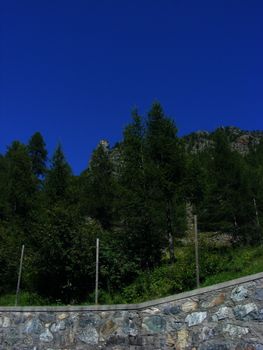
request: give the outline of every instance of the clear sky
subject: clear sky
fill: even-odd
[[[263,129],[263,0],[21,0],[1,0],[0,7],[0,153],[4,152],[7,145],[17,138],[25,143],[35,131],[40,131],[44,137],[51,155],[57,143],[61,142],[68,160],[77,174],[85,168],[91,153],[100,139],[108,139],[112,145],[121,138],[124,126],[130,121],[130,112],[136,105],[142,114],[146,114],[154,100],[161,102],[167,114],[175,119],[181,135],[200,129],[211,130],[222,125],[233,125],[247,129]]]

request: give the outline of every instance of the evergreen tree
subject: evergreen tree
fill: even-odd
[[[207,195],[207,190],[209,178],[208,174],[209,164],[210,164],[209,160],[209,156],[208,152],[204,152],[200,154],[191,154],[187,156],[187,169],[186,174],[183,185],[184,186],[187,200],[193,205],[195,213],[201,213],[204,209],[203,204]]]
[[[262,139],[256,147],[251,149],[249,153],[246,157],[247,162],[246,175],[246,180],[249,186],[250,190],[251,196],[250,200],[253,201],[253,213],[254,219],[256,224],[253,231],[255,236],[253,241],[256,243],[263,240],[262,224],[263,222],[263,141]]]
[[[115,181],[113,175],[113,165],[110,156],[110,152],[108,144],[106,141],[102,141],[92,154],[88,170],[83,174],[82,181],[82,211],[84,215],[88,215],[100,222],[103,227],[107,229],[111,227],[113,223],[113,208],[115,185]]]
[[[46,173],[47,169],[46,170],[47,154],[46,146],[42,135],[38,132],[36,132],[31,138],[29,141],[28,147],[29,153],[32,163],[32,170],[34,174],[37,178],[43,177]]]
[[[6,175],[7,197],[8,208],[10,215],[19,215],[22,219],[27,215],[32,207],[33,203],[34,196],[36,192],[36,182],[32,172],[32,165],[31,160],[28,153],[27,147],[16,140],[8,149],[6,156],[6,161],[7,171]]]
[[[1,155],[0,156],[0,194],[1,192],[0,201],[0,220],[5,218],[6,217],[9,210],[8,197],[8,179],[7,175],[8,171],[8,167],[6,158]]]
[[[118,204],[121,225],[123,234],[124,250],[124,254],[128,254],[131,260],[137,263],[143,268],[152,267],[159,263],[161,256],[162,244],[160,232],[160,227],[156,225],[157,216],[151,198],[150,188],[147,182],[147,167],[148,159],[146,159],[144,128],[142,118],[138,115],[137,111],[133,111],[133,122],[124,129],[124,138],[122,146],[122,164],[120,176],[120,190]]]
[[[251,226],[254,226],[255,220],[253,205],[253,199],[247,175],[245,162],[241,155],[236,152],[231,150],[229,141],[223,131],[219,130],[215,136],[215,147],[212,154],[212,165],[210,171],[211,182],[209,188],[206,205],[207,211],[207,215],[205,219],[208,224],[208,227],[214,231],[220,231],[231,234],[235,237],[244,241],[249,241],[252,237]]]
[[[181,220],[185,205],[184,200],[184,193],[180,190],[185,172],[185,156],[184,148],[177,136],[177,129],[172,120],[166,117],[160,104],[154,103],[148,115],[147,124],[146,143],[150,161],[149,174],[151,178],[152,190],[156,201],[163,206],[160,210],[159,215],[166,233],[166,240],[168,238],[170,259],[172,263],[175,261],[174,248],[174,239],[176,235],[181,234],[185,227],[185,220]]]
[[[241,155],[231,149],[231,141],[236,140],[237,135],[232,128],[222,128],[210,135],[208,141],[216,146],[203,150],[203,146],[188,148],[197,153],[185,154],[186,145],[177,137],[177,129],[173,121],[166,116],[160,104],[154,103],[145,121],[135,110],[132,116],[132,122],[125,128],[122,142],[111,150],[104,140],[92,154],[88,169],[79,176],[74,176],[59,144],[52,158],[50,170],[46,169],[47,153],[41,133],[34,133],[27,146],[17,141],[13,142],[5,154],[0,156],[0,293],[12,292],[15,288],[21,245],[26,244],[25,271],[23,278],[23,287],[55,300],[71,303],[83,300],[94,290],[95,237],[101,238],[101,287],[111,293],[126,286],[144,270],[159,266],[168,249],[171,263],[175,261],[174,251],[175,239],[184,232],[186,224],[185,202],[190,202],[198,216],[201,230],[228,233],[240,244],[257,244],[262,241],[263,207],[263,140],[257,147],[251,146],[248,155]],[[194,135],[189,139],[202,142],[202,136]]]
[[[23,238],[21,236],[21,228],[14,224],[14,222],[9,220],[9,221],[0,220],[0,281],[1,279],[0,288],[0,295],[3,293],[9,293],[14,292],[17,281],[17,275],[19,259],[22,244],[25,243]],[[25,280],[23,280],[23,286],[25,286]]]
[[[0,266],[0,277],[3,286],[0,290],[5,291],[10,291],[14,290],[16,281],[19,258],[22,244],[25,244],[29,252],[31,243],[29,234],[32,226],[32,214],[36,207],[37,182],[32,170],[32,164],[28,152],[27,147],[19,142],[15,140],[8,149],[6,155],[0,159],[0,188],[1,192],[0,201]],[[23,279],[24,287],[26,284],[26,278]]]
[[[95,269],[96,237],[100,237],[102,228],[93,221],[89,220],[84,220],[73,207],[66,207],[61,202],[57,202],[51,209],[46,209],[35,228],[35,249],[37,253],[34,257],[35,274],[33,274],[33,278],[34,286],[39,294],[51,299],[67,303],[75,303],[84,300],[88,294],[94,291]]]
[[[58,145],[55,151],[51,161],[51,165],[50,169],[47,174],[45,182],[45,192],[47,196],[49,202],[54,203],[58,201],[63,201],[70,200],[70,188],[72,181],[72,172],[70,167],[65,158],[61,145]]]

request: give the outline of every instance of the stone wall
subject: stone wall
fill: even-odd
[[[147,350],[158,349],[225,350],[230,349],[263,350],[263,273],[236,280],[153,301],[135,305],[94,306],[88,307],[27,307],[23,308],[7,307],[0,307],[0,350],[14,350],[97,349],[114,349]]]

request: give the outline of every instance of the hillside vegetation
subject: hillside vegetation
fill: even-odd
[[[134,110],[130,124],[123,130],[123,139],[111,149],[107,141],[101,141],[91,156],[88,167],[80,176],[74,175],[59,144],[49,161],[43,137],[39,132],[35,133],[26,145],[15,140],[0,158],[0,304],[13,304],[18,272],[21,246],[26,245],[22,279],[20,304],[61,304],[94,303],[95,251],[96,237],[100,238],[100,303],[133,302],[155,298],[195,288],[194,248],[192,238],[192,215],[197,214],[200,236],[200,276],[202,285],[212,284],[243,275],[263,271],[262,225],[263,221],[263,140],[261,131],[245,132],[235,128],[220,128],[212,133],[197,133],[179,139],[174,121],[167,117],[159,103],[154,103],[145,119]]]

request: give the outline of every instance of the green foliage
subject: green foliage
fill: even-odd
[[[14,287],[16,284],[18,273],[18,265],[21,246],[21,241],[17,229],[13,224],[11,228],[7,223],[1,222],[0,229],[0,280],[5,282],[0,284],[0,295],[3,293],[14,290]]]
[[[124,138],[122,150],[122,156],[123,162],[119,176],[118,200],[117,205],[118,214],[121,219],[120,223],[123,243],[123,252],[133,263],[138,263],[138,267],[143,269],[148,267],[157,265],[161,258],[161,250],[164,245],[164,238],[160,229],[160,220],[162,213],[158,209],[161,205],[154,199],[154,189],[152,180],[149,176],[149,158],[146,150],[145,131],[142,118],[138,115],[137,111],[133,111],[133,122],[124,129]]]
[[[256,225],[255,209],[253,205],[253,193],[251,185],[251,179],[249,176],[249,170],[244,158],[238,153],[231,150],[229,142],[224,132],[219,130],[215,136],[215,146],[212,152],[209,173],[207,192],[202,204],[202,208],[206,211],[201,219],[203,223],[202,228],[211,231],[221,231],[232,235],[235,239],[249,243],[257,243],[261,238],[261,230]]]
[[[74,303],[81,300],[94,289],[95,271],[95,246],[96,238],[101,236],[101,227],[92,220],[84,220],[71,208],[65,208],[61,206],[55,206],[50,210],[46,210],[44,219],[36,227],[36,233],[35,248],[37,252],[34,258],[34,269],[32,272],[32,279],[38,293],[46,297],[51,297],[56,300],[61,300],[67,303]]]
[[[27,147],[16,140],[8,149],[5,157],[6,159],[6,169],[7,167],[6,178],[4,179],[4,183],[6,187],[5,196],[6,194],[6,208],[9,215],[17,215],[23,218],[28,214],[32,205],[33,198],[36,191],[36,187],[37,183],[32,172],[32,165],[31,160],[28,153]]]
[[[201,210],[202,205],[208,193],[209,177],[208,172],[210,168],[209,155],[204,152],[200,154],[190,155],[187,158],[186,169],[186,175],[184,179],[183,183],[185,190],[185,194],[187,199],[191,204],[195,206],[197,212]]]
[[[228,236],[228,246],[212,245],[210,238],[200,240],[200,273],[201,283],[205,284],[262,270],[262,248],[258,246],[263,242],[263,141],[256,146],[249,141],[249,154],[242,155],[232,149],[230,144],[245,133],[235,128],[220,128],[213,134],[197,133],[183,139],[178,137],[177,128],[173,120],[165,115],[163,108],[159,103],[154,103],[145,119],[134,110],[131,122],[124,130],[123,139],[113,149],[104,141],[94,150],[87,169],[79,176],[74,176],[60,145],[56,148],[48,169],[45,142],[39,131],[32,136],[27,145],[14,141],[0,159],[0,295],[12,295],[15,289],[22,243],[26,246],[21,288],[24,292],[20,303],[73,303],[94,302],[95,259],[95,238],[100,237],[100,302],[133,302],[162,296],[195,288],[194,248],[189,237],[192,214],[197,214],[199,231],[208,232],[214,237]],[[204,140],[215,146],[203,149],[202,144]],[[1,303],[7,303],[11,297],[7,296]],[[194,147],[194,142],[200,142],[200,147]]]
[[[39,296],[38,294],[30,292],[25,291],[21,291],[19,294],[19,305],[22,306],[40,306],[49,305],[50,301]],[[14,294],[7,294],[0,296],[0,305],[3,306],[14,306],[15,302],[16,295]]]
[[[209,276],[203,281],[202,286],[206,286],[214,284],[219,283],[251,274],[258,273],[263,271],[263,245],[258,247],[245,247],[233,249],[229,250],[227,259],[227,263],[222,266],[221,270],[216,273]]]
[[[3,219],[7,217],[9,211],[8,196],[8,188],[7,183],[8,185],[8,179],[7,175],[8,171],[8,164],[6,158],[1,155],[0,156],[0,194],[1,192],[0,201],[0,218]]]
[[[120,303],[135,303],[158,298],[174,294],[193,289],[196,287],[196,279],[194,257],[194,247],[182,247],[177,249],[177,262],[173,265],[164,265],[157,268],[152,271],[141,273],[136,280],[122,291],[117,297]],[[235,248],[216,248],[211,243],[207,244],[202,247],[200,254],[200,272],[201,286],[206,286],[218,283],[263,271],[263,246],[257,247]],[[114,298],[108,300],[114,302]]]
[[[82,201],[81,206],[81,210],[84,215],[88,215],[97,220],[98,220],[105,229],[112,227],[113,221],[113,204],[115,193],[115,180],[113,176],[113,165],[110,156],[110,151],[105,140],[104,143],[100,143],[96,150],[93,153],[90,161],[89,168],[82,176],[81,181],[81,197]]]
[[[177,137],[177,129],[172,119],[165,116],[162,108],[159,103],[154,103],[148,114],[146,136],[146,150],[148,155],[149,163],[147,169],[149,181],[152,186],[153,200],[158,203],[158,209],[161,227],[165,227],[165,239],[167,240],[171,263],[175,262],[174,249],[174,240],[176,236],[184,231],[184,221],[178,219],[179,215],[185,207],[183,181],[186,167],[184,146]],[[182,214],[180,218],[185,218]]]
[[[58,145],[55,151],[51,161],[51,167],[48,172],[46,177],[44,189],[47,196],[48,201],[52,203],[60,201],[70,200],[70,186],[72,178],[72,173],[71,169],[69,165],[66,161],[61,145]]]
[[[31,138],[29,141],[28,145],[28,149],[32,164],[32,171],[37,178],[42,177],[46,174],[47,151],[45,147],[46,147],[44,140],[42,136],[39,132],[36,132]]]

